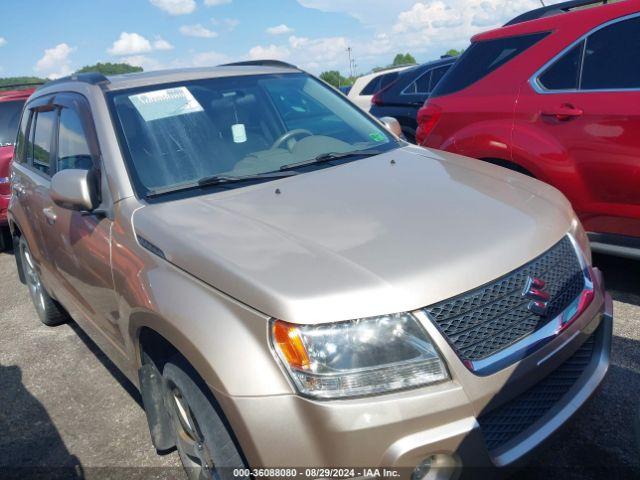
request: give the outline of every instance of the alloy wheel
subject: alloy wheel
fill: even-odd
[[[192,469],[197,473],[196,478],[201,479],[219,479],[210,451],[210,447],[207,443],[187,401],[178,387],[174,385],[169,385],[169,401],[176,431],[176,443],[185,467],[188,471]]]
[[[25,271],[26,282],[35,307],[39,315],[43,315],[46,307],[43,287],[39,276],[37,272],[31,255],[28,249],[23,247],[22,250],[23,263]]]

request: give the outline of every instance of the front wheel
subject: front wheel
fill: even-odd
[[[55,326],[68,321],[69,317],[67,313],[47,292],[42,283],[26,240],[21,236],[19,243],[19,252],[17,252],[21,257],[21,263],[25,280],[33,303],[37,313],[42,323],[48,326]]]
[[[175,434],[175,443],[189,480],[219,479],[228,480],[248,477],[234,475],[234,470],[246,468],[240,452],[214,404],[197,374],[180,356],[164,365],[163,374],[165,382],[165,403],[170,415]]]

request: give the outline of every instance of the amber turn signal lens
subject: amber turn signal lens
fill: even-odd
[[[294,325],[278,320],[273,323],[273,338],[278,348],[288,363],[290,367],[301,370],[308,369],[310,364],[308,355],[297,327]]]

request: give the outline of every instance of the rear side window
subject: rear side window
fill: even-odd
[[[79,115],[76,111],[70,108],[62,108],[60,116],[57,167],[57,171],[68,169],[76,169],[89,170],[93,167],[93,162],[85,131]]]
[[[428,70],[419,76],[419,77],[403,90],[402,94],[428,94],[430,90],[430,82],[432,71]]]
[[[539,83],[545,88],[549,90],[570,90],[577,89],[579,85],[581,62],[584,45],[584,40],[569,50],[539,77]]]
[[[52,135],[57,115],[57,110],[51,110],[37,112],[32,120],[31,139],[27,147],[27,161],[33,168],[48,176],[50,175],[50,158]]]
[[[552,91],[575,90],[600,90],[633,89],[640,88],[640,67],[638,61],[640,57],[640,16],[617,22],[596,31],[577,44],[559,58],[538,77],[537,82],[546,89]]]
[[[640,17],[637,17],[618,22],[601,29],[589,36],[586,44],[581,88],[585,90],[600,89],[619,89],[640,88]]]
[[[464,89],[488,75],[495,70],[531,47],[545,37],[549,33],[540,33],[489,40],[473,43],[463,54],[438,85],[432,93],[432,97],[447,95]]]

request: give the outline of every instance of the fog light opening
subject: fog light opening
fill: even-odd
[[[443,480],[453,478],[456,472],[458,465],[458,463],[453,456],[445,454],[436,454],[428,457],[419,465],[414,470],[411,477],[411,480]]]

